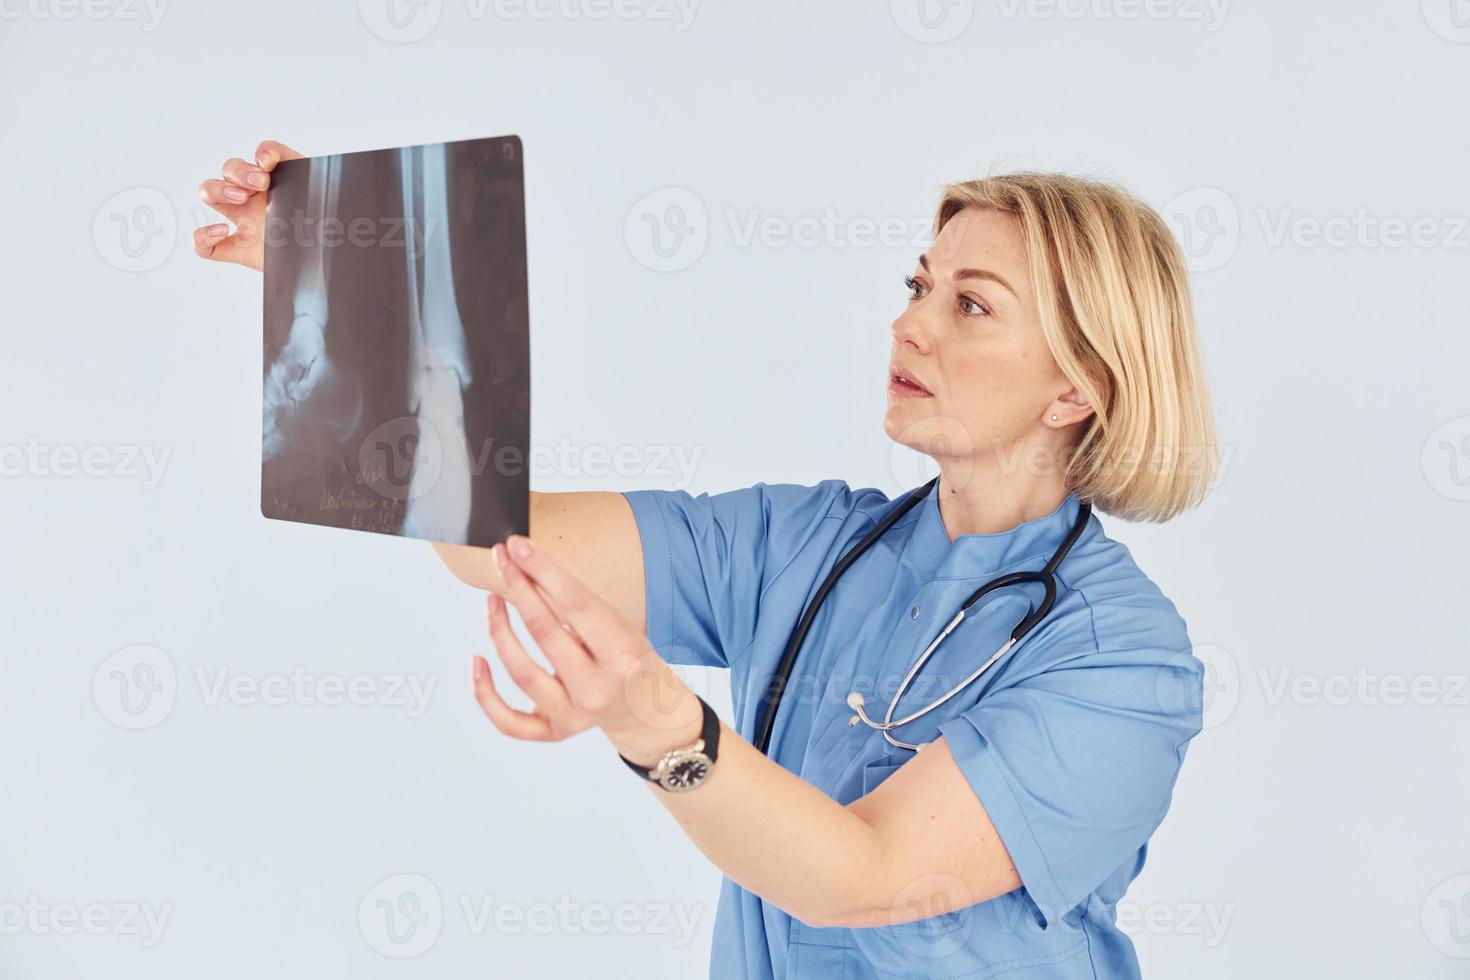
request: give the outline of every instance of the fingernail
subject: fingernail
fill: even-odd
[[[472,658],[472,679],[477,682],[484,679],[486,672],[484,661],[478,657]]]
[[[205,232],[206,236],[213,238],[223,236],[227,230],[226,224],[216,224],[206,227]]]
[[[531,548],[528,539],[518,536],[514,536],[509,539],[509,549],[514,556],[519,559],[525,559],[529,557],[531,553]]]
[[[487,606],[488,612],[492,615],[499,613],[502,606],[502,599],[500,595],[496,593],[491,593],[487,599]]]
[[[243,189],[235,187],[226,187],[223,192],[223,196],[228,200],[236,202],[243,202],[247,199],[248,195]]]
[[[258,165],[264,168],[269,169],[271,156],[269,152],[264,152],[258,155],[257,160]]]
[[[504,550],[504,546],[500,544],[496,544],[492,549],[492,555],[498,567],[504,568],[507,563],[507,558]]]
[[[268,178],[265,173],[258,171],[252,171],[247,174],[246,180],[252,186],[263,190],[267,185]]]

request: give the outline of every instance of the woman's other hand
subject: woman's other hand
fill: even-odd
[[[664,753],[697,740],[703,715],[698,701],[654,649],[646,636],[631,627],[617,612],[526,537],[513,536],[492,550],[503,581],[503,599],[494,593],[486,599],[490,639],[513,682],[535,703],[534,712],[511,709],[495,688],[486,659],[476,656],[473,663],[474,693],[485,714],[500,731],[518,739],[556,742],[592,727],[600,727],[620,752],[633,761],[651,767]],[[550,671],[532,658],[512,631],[504,603],[514,604],[533,639],[551,665]]]
[[[280,142],[267,140],[260,143],[249,161],[237,157],[226,160],[222,166],[220,178],[205,179],[199,186],[199,197],[229,221],[204,226],[193,231],[193,242],[196,255],[209,260],[241,264],[258,272],[263,270],[264,254],[264,217],[271,172],[281,160],[301,159],[302,154]]]

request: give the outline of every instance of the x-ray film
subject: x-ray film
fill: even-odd
[[[261,512],[269,518],[486,547],[528,529],[529,347],[522,146],[518,137],[508,136],[282,161],[274,170],[266,212]]]

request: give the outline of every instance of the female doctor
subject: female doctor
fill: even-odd
[[[1114,913],[1167,809],[1187,745],[1202,727],[1202,672],[1180,614],[1091,511],[1159,523],[1202,501],[1218,460],[1182,254],[1159,215],[1120,188],[1068,176],[1018,173],[946,186],[935,219],[935,241],[907,276],[886,371],[886,434],[937,462],[938,480],[897,498],[832,479],[810,486],[760,484],[729,492],[532,493],[530,533],[486,550],[435,545],[457,576],[488,591],[488,637],[510,680],[531,703],[529,711],[509,705],[484,658],[473,659],[473,692],[493,726],[514,739],[554,742],[597,727],[611,743],[607,764],[630,770],[725,876],[715,928],[710,975],[729,978],[884,977],[1128,978],[1139,975],[1135,954]],[[200,196],[230,220],[194,233],[199,256],[261,268],[260,222],[271,169],[296,153],[269,140],[201,185]],[[673,662],[729,668],[735,724],[725,726],[668,666]],[[512,633],[506,605],[514,606],[552,669],[541,667]]]

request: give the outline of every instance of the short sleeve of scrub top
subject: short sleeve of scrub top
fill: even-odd
[[[836,503],[850,499],[851,492],[844,481],[831,480],[812,486],[762,483],[721,493],[692,495],[686,491],[630,491],[623,494],[634,512],[642,543],[649,636],[653,647],[670,663],[723,667],[752,640],[762,588],[774,579]]]
[[[1139,975],[1131,940],[1116,927],[1114,907],[1143,866],[1146,844],[1166,813],[1187,745],[1202,727],[1203,672],[1177,611],[1093,517],[1057,574],[1059,595],[1051,613],[965,695],[899,733],[906,741],[944,738],[961,772],[985,808],[1016,867],[1023,886],[996,898],[899,925],[849,929],[808,927],[726,879],[716,923],[710,975],[736,977],[870,976],[1128,978]],[[712,495],[647,490],[626,493],[643,539],[650,639],[670,662],[731,667],[738,728],[748,739],[756,701],[813,586],[866,530],[898,503],[880,492],[829,481],[812,486],[763,485]],[[820,679],[809,704],[782,705],[771,756],[842,804],[870,792],[913,753],[888,747],[878,732],[847,726],[846,692],[877,676],[901,675],[974,588],[1003,573],[1041,568],[1074,523],[1080,504],[1072,494],[1051,514],[1002,533],[947,536],[932,492],[842,576],[797,663]],[[960,675],[999,646],[1026,609],[1026,597],[1000,594],[939,647],[957,660],[938,669]],[[870,712],[879,715],[893,692],[864,690]],[[927,692],[908,711],[938,696]]]
[[[1002,689],[939,727],[955,759],[995,825],[1040,916],[1050,926],[1075,907],[1145,843],[1164,816],[1184,749],[1200,726],[1187,691],[1199,689],[1197,660],[1145,647],[1090,657],[1073,667],[1059,666]]]

